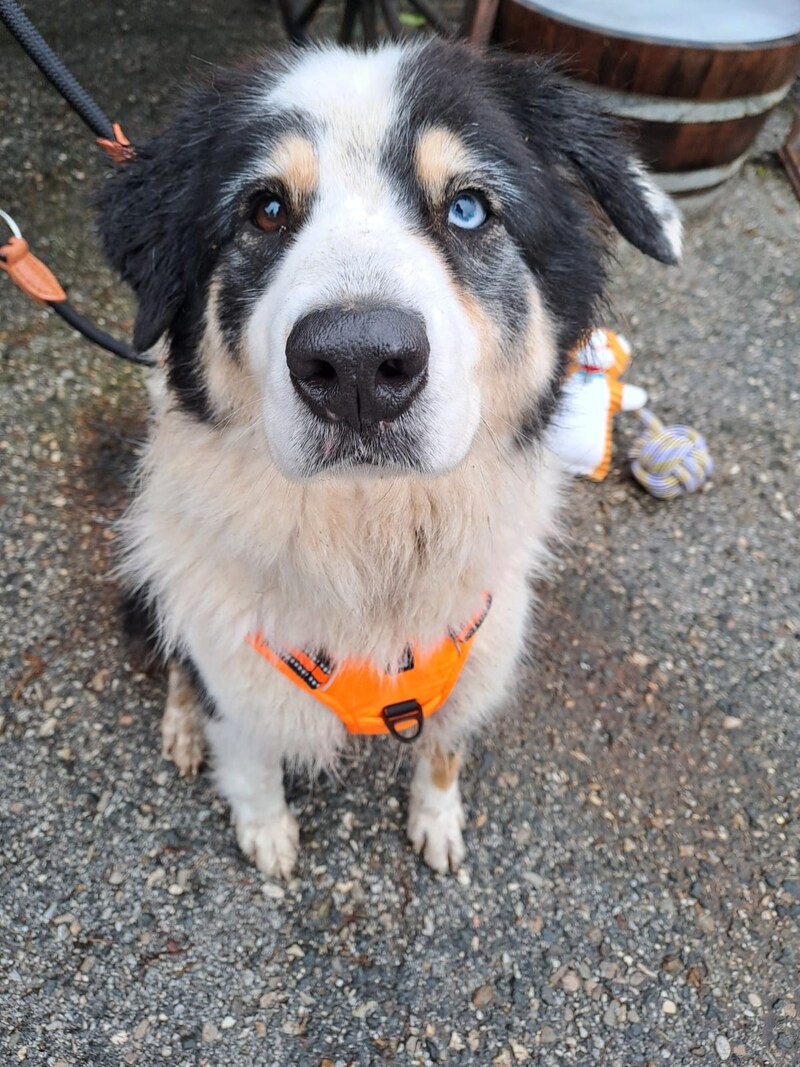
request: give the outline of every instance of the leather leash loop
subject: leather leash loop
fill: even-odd
[[[30,251],[28,244],[22,237],[12,236],[5,245],[0,246],[0,269],[4,270],[21,291],[39,303],[44,305],[67,300],[66,293],[50,269]]]

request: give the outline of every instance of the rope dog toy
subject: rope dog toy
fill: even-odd
[[[713,472],[713,461],[704,438],[698,431],[683,425],[665,426],[649,409],[643,408],[638,413],[646,428],[629,451],[632,472],[637,481],[651,494],[661,499],[673,499],[685,493],[695,492],[701,488]]]

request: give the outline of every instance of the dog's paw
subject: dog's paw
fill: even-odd
[[[299,830],[298,823],[287,807],[268,821],[240,821],[236,825],[238,843],[245,856],[254,863],[265,876],[272,878],[279,876],[288,880],[296,863],[299,845]]]
[[[433,804],[426,796],[411,796],[408,826],[408,836],[415,850],[433,870],[443,874],[449,870],[456,871],[463,861],[466,854],[462,833],[466,821],[458,790],[453,788],[445,795],[440,795]]]
[[[174,763],[182,777],[195,776],[203,764],[205,753],[205,738],[196,708],[188,708],[181,702],[168,700],[161,722],[162,748],[163,756]]]

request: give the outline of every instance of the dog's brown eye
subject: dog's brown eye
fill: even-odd
[[[274,194],[263,194],[255,203],[252,216],[252,221],[258,228],[267,233],[277,233],[286,227],[288,223],[288,212],[282,199]]]

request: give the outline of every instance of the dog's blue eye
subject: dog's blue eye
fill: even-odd
[[[459,228],[471,230],[479,228],[487,219],[487,209],[479,196],[473,193],[464,192],[457,195],[450,204],[448,216],[448,223]]]

